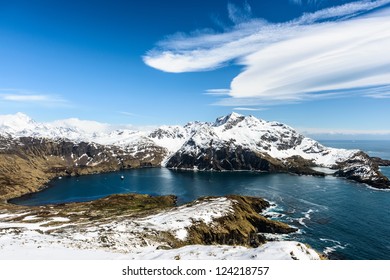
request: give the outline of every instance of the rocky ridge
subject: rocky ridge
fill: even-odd
[[[166,154],[166,150],[160,147],[145,143],[137,146],[130,146],[126,148],[83,142],[75,143],[65,139],[54,139],[27,137],[13,138],[0,136],[0,178],[0,198],[5,199],[13,198],[28,193],[37,191],[43,187],[53,178],[63,176],[76,176],[88,174],[116,171],[123,169],[160,166],[162,160]]]
[[[312,139],[305,137],[292,128],[280,123],[263,121],[251,116],[244,116],[233,113],[227,116],[219,118],[213,123],[202,123],[181,147],[178,151],[172,154],[167,161],[166,166],[170,168],[204,170],[250,170],[266,172],[288,172],[301,175],[307,175],[326,176],[323,172],[319,171],[318,167],[333,170],[333,175],[364,183],[376,188],[385,189],[390,188],[390,182],[379,170],[379,165],[388,165],[388,161],[377,158],[372,158],[360,150],[352,150],[338,149],[326,147]]]
[[[24,114],[19,113],[15,115],[0,116],[0,198],[7,199],[38,190],[50,180],[58,176],[70,176],[112,171],[132,168],[165,166],[169,168],[200,170],[248,170],[264,172],[286,172],[309,175],[324,176],[316,167],[324,167],[334,170],[333,175],[368,184],[373,187],[385,189],[390,188],[389,180],[379,172],[379,165],[387,165],[389,161],[370,157],[361,151],[330,148],[302,135],[292,128],[277,122],[269,122],[250,116],[245,116],[234,113],[219,118],[214,122],[191,122],[184,126],[165,126],[149,131],[137,131],[130,129],[112,129],[108,125],[95,122],[72,119],[50,123],[37,123]]]

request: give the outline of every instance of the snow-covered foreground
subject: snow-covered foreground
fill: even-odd
[[[257,248],[248,248],[240,246],[215,245],[211,246],[197,245],[185,246],[179,249],[159,250],[152,246],[148,246],[140,248],[133,252],[127,253],[122,253],[114,252],[102,249],[79,249],[74,247],[69,244],[65,244],[51,237],[35,234],[31,233],[21,235],[17,238],[14,236],[4,237],[3,235],[0,239],[0,259],[5,260],[75,260],[83,259],[90,260],[99,260],[103,259],[116,260],[132,259],[137,260],[290,260],[294,259],[303,260],[320,260],[319,255],[312,249],[301,243],[292,241],[281,241],[269,242]]]
[[[188,230],[193,224],[201,222],[213,228],[214,219],[233,214],[234,210],[233,204],[238,202],[224,197],[203,199],[199,201],[143,217],[123,217],[105,218],[101,221],[91,221],[83,219],[78,221],[59,215],[45,212],[44,217],[37,212],[26,211],[14,213],[4,212],[0,214],[0,259],[142,259],[213,259],[217,260],[226,259],[321,259],[315,251],[300,243],[291,241],[285,241],[269,242],[257,248],[249,248],[238,246],[215,245],[211,246],[194,245],[171,249],[169,245],[160,238],[161,234],[170,234],[179,241],[183,241],[187,239]]]

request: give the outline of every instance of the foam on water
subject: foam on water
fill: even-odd
[[[324,238],[320,238],[321,241],[328,245],[329,243],[329,246],[326,246],[324,250],[323,249],[323,253],[327,255],[328,256],[332,253],[336,252],[337,251],[344,250],[348,245],[349,244],[342,245],[340,241],[329,239]]]
[[[286,216],[284,209],[275,202],[271,201],[267,201],[269,202],[271,206],[262,211],[262,215],[270,219],[277,219],[275,220],[282,218]]]

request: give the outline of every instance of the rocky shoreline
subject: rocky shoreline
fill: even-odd
[[[19,139],[0,137],[0,201],[6,201],[30,193],[39,191],[53,179],[62,176],[76,176],[136,168],[151,167],[161,167],[163,160],[167,157],[168,151],[164,148],[153,145],[146,145],[142,149],[131,147],[123,148],[115,146],[106,146],[87,142],[74,143],[68,140],[39,139],[30,137],[23,137]],[[232,150],[223,150],[209,147],[206,151],[198,150],[197,154],[184,154],[176,153],[169,157],[166,163],[167,168],[191,170],[232,171],[245,170],[280,173],[289,173],[301,175],[324,176],[327,174],[313,169],[318,166],[311,160],[305,159],[299,156],[295,156],[282,160],[273,158],[265,154],[255,152],[240,148]],[[379,172],[380,165],[389,165],[390,161],[377,158],[372,158],[362,152],[356,152],[353,156],[332,166],[334,176],[342,177],[380,189],[390,189],[390,180]]]
[[[141,151],[134,153],[129,146],[128,150],[113,146],[105,146],[94,143],[88,143],[84,142],[76,143],[66,140],[39,139],[30,137],[24,137],[17,139],[4,138],[0,136],[0,143],[4,143],[0,153],[0,200],[4,201],[30,193],[39,191],[54,178],[62,176],[76,176],[106,172],[111,172],[126,169],[146,167],[158,167],[166,154],[165,150],[159,147],[146,147]]]
[[[297,230],[285,224],[270,220],[260,214],[270,204],[259,198],[239,196],[217,197],[206,197],[182,206],[176,206],[174,196],[153,197],[145,195],[116,195],[90,202],[30,207],[19,206],[6,202],[11,199],[40,190],[56,177],[75,176],[147,167],[161,167],[208,171],[248,171],[318,176],[338,176],[379,189],[390,189],[390,180],[380,173],[379,166],[390,165],[390,161],[371,157],[361,151],[351,151],[324,147],[317,142],[301,135],[289,127],[282,124],[231,114],[212,123],[190,123],[183,127],[163,127],[148,134],[130,131],[116,131],[110,134],[95,134],[87,136],[97,141],[69,140],[73,138],[81,140],[81,132],[66,128],[60,128],[61,133],[70,137],[41,137],[40,134],[57,135],[45,125],[35,123],[27,119],[29,126],[35,127],[37,131],[22,130],[13,133],[25,135],[19,136],[2,131],[0,138],[0,247],[3,253],[9,253],[18,248],[29,251],[35,256],[43,246],[48,253],[52,246],[60,246],[56,250],[73,252],[102,250],[105,259],[112,255],[136,259],[157,256],[177,257],[173,252],[180,252],[182,258],[193,258],[194,251],[187,246],[228,246],[212,248],[219,252],[218,258],[237,256],[234,246],[242,246],[239,252],[247,257],[248,250],[259,258],[263,257],[272,258],[272,254],[284,259],[319,259],[319,255],[300,243],[282,243],[270,245],[266,238],[267,233],[286,234]],[[326,168],[332,172],[322,172],[320,168]],[[270,246],[264,254],[265,243]]]
[[[128,194],[126,195],[114,195],[101,199],[89,202],[33,207],[26,207],[9,204],[0,205],[0,248],[4,257],[12,250],[22,250],[50,251],[53,246],[62,250],[76,250],[83,251],[94,250],[101,253],[119,254],[136,258],[137,255],[153,251],[152,255],[160,251],[162,255],[178,251],[182,251],[195,245],[221,246],[229,245],[224,251],[235,250],[236,246],[242,246],[242,251],[259,251],[265,243],[272,247],[272,241],[269,245],[263,234],[270,233],[277,233],[284,234],[297,231],[286,224],[265,218],[260,213],[269,206],[268,202],[260,198],[240,196],[214,197],[205,197],[181,206],[175,206],[176,197],[170,196],[152,197],[148,195]],[[295,242],[296,246],[292,246],[292,251],[284,253],[283,258],[292,259],[298,258],[319,259],[319,255],[303,244]],[[22,239],[23,243],[18,242]]]
[[[218,118],[214,123],[191,122],[184,126],[163,126],[151,132],[143,132],[127,130],[117,130],[110,132],[91,132],[80,127],[54,127],[47,124],[37,123],[24,114],[19,113],[13,116],[7,116],[0,126],[0,200],[4,201],[26,194],[38,191],[54,178],[62,176],[75,176],[145,167],[165,167],[174,169],[224,171],[248,170],[261,172],[288,173],[303,175],[323,176],[329,175],[314,169],[325,167],[335,171],[331,175],[345,178],[380,189],[390,189],[390,181],[379,170],[380,165],[390,165],[390,161],[371,157],[361,151],[337,149],[326,147],[315,141],[300,134],[292,128],[280,123],[261,120],[251,116],[245,116],[234,113]],[[14,127],[12,122],[6,120],[17,118],[18,127]]]

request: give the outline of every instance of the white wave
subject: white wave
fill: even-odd
[[[325,247],[323,253],[324,251],[324,254],[328,255],[333,252],[337,251],[338,249],[341,250],[345,249],[348,244],[342,245],[343,244],[339,241],[325,238],[320,238],[320,241],[322,241],[326,243],[331,243],[330,246]]]
[[[282,218],[286,216],[287,215],[282,212],[285,212],[284,208],[280,206],[275,202],[267,200],[270,204],[270,206],[262,211],[261,214],[266,217],[272,219],[277,219]]]
[[[298,201],[304,203],[302,204],[307,204],[312,206],[316,206],[316,207],[324,209],[328,209],[328,207],[324,205],[319,204],[312,202],[302,199],[297,199]]]
[[[291,217],[288,219],[292,222],[296,222],[305,227],[308,228],[307,223],[306,225],[305,221],[310,221],[311,219],[311,214],[314,213],[318,212],[318,210],[309,209],[308,211],[302,212],[303,216],[301,217],[295,218]]]

